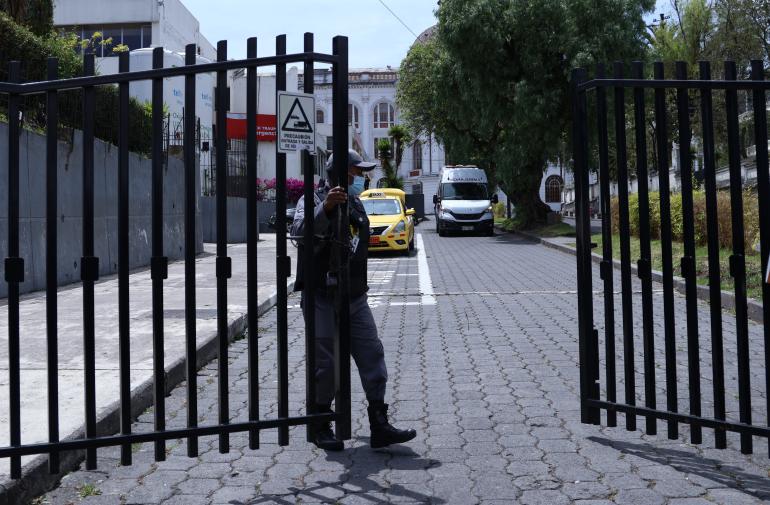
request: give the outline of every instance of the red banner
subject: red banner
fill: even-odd
[[[276,116],[267,114],[257,114],[256,124],[257,128],[257,138],[259,141],[276,142]],[[227,139],[246,139],[246,113],[227,113]]]

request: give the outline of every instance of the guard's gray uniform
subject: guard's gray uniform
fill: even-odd
[[[349,196],[348,208],[350,213],[349,222],[358,235],[356,250],[350,254],[350,319],[351,353],[356,363],[364,391],[369,402],[384,401],[387,379],[387,372],[382,344],[378,336],[374,319],[367,301],[367,266],[369,231],[369,222],[359,197]],[[334,377],[334,340],[337,328],[337,321],[333,294],[326,290],[326,275],[329,271],[330,247],[326,240],[330,237],[332,224],[323,209],[321,196],[315,195],[314,225],[317,244],[314,253],[314,271],[303,272],[302,248],[300,244],[295,291],[303,290],[303,282],[306,276],[314,276],[316,291],[315,315],[316,333],[316,402],[321,405],[330,405],[335,396]],[[292,229],[292,236],[304,236],[304,199],[300,199],[296,208]],[[303,310],[309,310],[305,307],[303,294]]]

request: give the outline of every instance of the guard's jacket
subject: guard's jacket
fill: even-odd
[[[310,275],[314,276],[317,293],[328,294],[332,291],[327,285],[327,277],[331,267],[331,246],[330,242],[337,212],[336,210],[328,217],[322,205],[328,191],[324,188],[314,194],[314,227],[315,241],[313,271],[304,272],[303,256],[304,246],[302,238],[296,239],[299,249],[295,287],[295,291],[303,291],[305,277]],[[367,280],[367,264],[370,229],[367,215],[360,199],[356,196],[348,195],[349,227],[347,239],[343,238],[350,247],[349,262],[349,288],[351,299],[364,294],[368,291]],[[297,237],[304,237],[305,213],[304,198],[301,198],[297,205],[292,226],[291,235]]]

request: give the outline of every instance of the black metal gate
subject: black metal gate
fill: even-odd
[[[130,72],[128,53],[119,54],[119,74],[95,75],[94,54],[84,55],[84,77],[58,80],[58,60],[49,59],[47,81],[22,83],[21,62],[10,63],[9,82],[0,83],[0,97],[7,97],[9,125],[8,192],[9,217],[8,256],[5,260],[5,280],[8,284],[10,446],[0,448],[0,458],[10,458],[12,479],[21,477],[21,456],[48,453],[51,473],[60,472],[60,452],[85,449],[87,469],[97,468],[96,448],[121,445],[121,464],[132,464],[131,443],[153,442],[156,461],[165,460],[165,440],[186,439],[188,456],[198,455],[198,437],[218,435],[220,452],[229,452],[229,434],[248,431],[250,449],[259,448],[259,430],[278,428],[280,445],[289,444],[289,426],[307,425],[309,439],[312,420],[335,420],[338,438],[347,439],[351,437],[348,304],[341,303],[339,333],[336,340],[337,393],[335,413],[314,413],[314,352],[306,352],[306,416],[289,417],[287,282],[291,268],[286,245],[286,154],[276,152],[278,319],[277,333],[278,418],[259,418],[257,263],[257,69],[275,66],[277,90],[286,90],[286,63],[304,63],[304,92],[313,93],[314,63],[333,65],[333,150],[347,152],[348,38],[335,36],[332,55],[314,52],[313,34],[305,33],[303,53],[286,54],[286,36],[276,37],[276,56],[257,57],[257,38],[247,40],[247,59],[227,60],[227,41],[217,43],[217,62],[196,65],[196,44],[186,46],[186,66],[163,68],[163,48],[154,49],[152,70]],[[48,410],[48,442],[25,444],[20,440],[21,423],[37,420],[21,419],[19,346],[20,338],[19,284],[24,281],[24,258],[20,257],[19,212],[20,113],[24,97],[45,95],[47,120],[46,223],[47,280],[46,307]],[[85,438],[74,440],[59,440],[57,335],[57,151],[58,95],[67,89],[81,93],[83,120],[82,243],[81,276],[83,293]],[[99,258],[94,256],[94,87],[117,85],[119,90],[118,179],[118,227],[120,434],[98,435],[96,403],[94,283],[99,280]],[[129,83],[142,80],[152,81],[151,279],[152,283],[154,432],[131,433],[129,289]],[[185,77],[185,112],[183,130],[185,238],[185,294],[187,422],[184,429],[166,429],[164,400],[168,386],[165,381],[163,291],[169,261],[163,254],[164,77]],[[198,426],[196,346],[196,147],[196,75],[204,73],[216,73],[215,109],[216,133],[216,167],[226,168],[216,182],[217,245],[216,252],[218,380],[218,425]],[[231,259],[227,254],[227,226],[226,115],[229,104],[228,71],[245,68],[247,75],[247,174],[249,181],[247,226],[248,422],[231,422],[228,392],[228,344],[227,287],[231,272]],[[306,205],[313,206],[313,156],[304,150],[302,157]],[[347,183],[346,157],[336,157],[334,167],[343,186]],[[315,329],[313,318],[306,320],[306,350],[314,349]],[[313,247],[306,247],[303,259],[307,273],[313,271]],[[309,304],[314,300],[313,276],[309,274],[304,291]],[[348,279],[342,267],[338,292],[345,293]],[[312,221],[304,238],[307,244],[314,242]],[[346,250],[340,247],[340,265],[346,265]],[[341,230],[347,230],[346,218],[341,219]]]
[[[601,424],[600,410],[605,409],[607,426],[617,426],[617,412],[625,414],[626,430],[635,430],[637,416],[644,416],[647,434],[656,434],[658,420],[666,420],[668,438],[677,439],[679,423],[689,424],[691,443],[702,443],[702,427],[713,429],[715,447],[726,448],[728,431],[739,433],[741,452],[752,453],[752,436],[770,437],[768,425],[752,424],[752,400],[746,258],[744,239],[744,203],[744,192],[741,161],[741,125],[751,125],[742,132],[755,143],[756,182],[758,205],[762,274],[766,271],[770,245],[770,175],[768,171],[767,89],[762,61],[752,61],[749,79],[738,80],[738,68],[734,62],[725,62],[723,80],[712,80],[709,62],[700,62],[698,79],[689,79],[686,63],[676,62],[674,79],[665,79],[663,63],[654,63],[654,79],[645,79],[643,63],[633,62],[631,78],[624,78],[624,64],[615,62],[612,79],[605,76],[604,66],[598,66],[595,78],[589,81],[585,69],[574,70],[572,76],[574,169],[576,190],[581,418],[584,423]],[[733,285],[735,326],[723,333],[718,207],[717,160],[715,153],[715,125],[718,119],[729,172],[731,243],[729,270]],[[698,299],[693,193],[694,164],[697,158],[704,184],[708,267],[708,297],[710,320],[710,342],[699,340]],[[629,201],[629,156],[637,160],[639,252],[636,272],[641,286],[643,406],[637,404],[634,309]],[[677,388],[677,360],[676,308],[680,301],[684,306],[686,363],[689,406],[681,412]],[[770,285],[762,283],[763,348],[759,353],[763,358],[764,376],[764,416],[770,422]],[[655,323],[653,274],[662,281],[662,309],[665,388],[656,385]],[[589,205],[592,173],[596,168],[602,219],[602,255],[592,255]],[[681,185],[681,212],[672,213],[669,165],[669,123],[679,145],[678,162]],[[603,352],[594,319],[592,261],[599,261],[603,307]],[[737,372],[737,391],[726,391],[725,349],[734,333],[736,370],[727,373]],[[659,211],[661,273],[653,272],[651,249],[651,214]],[[681,279],[675,279],[672,232],[672,219],[681,222]],[[617,399],[616,348],[615,326],[621,327],[624,398]],[[648,140],[654,146],[651,165],[658,168],[659,208],[651,206],[649,183],[655,175],[648,162]],[[618,266],[620,271],[620,308],[622,324],[616,325],[613,273]],[[711,362],[710,386],[702,393],[701,364]],[[613,230],[611,190],[616,183],[618,229]],[[613,259],[613,232],[619,235],[620,264]],[[626,148],[626,130],[634,131],[635,151]],[[608,133],[608,91],[614,126],[613,138]],[[657,404],[656,389],[665,390],[665,408]],[[685,301],[675,297],[675,282],[685,294]],[[737,409],[726,408],[726,400],[738,399]],[[633,109],[633,123],[626,121],[626,108]],[[644,101],[649,93],[655,98],[652,109]],[[606,376],[599,376],[602,351]],[[690,149],[694,135],[700,149]],[[722,109],[715,108],[715,101],[724,100]],[[632,100],[627,103],[627,89]]]

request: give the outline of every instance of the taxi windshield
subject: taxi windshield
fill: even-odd
[[[401,208],[397,199],[366,199],[362,201],[366,212],[368,216],[382,215],[396,215],[401,214]]]

